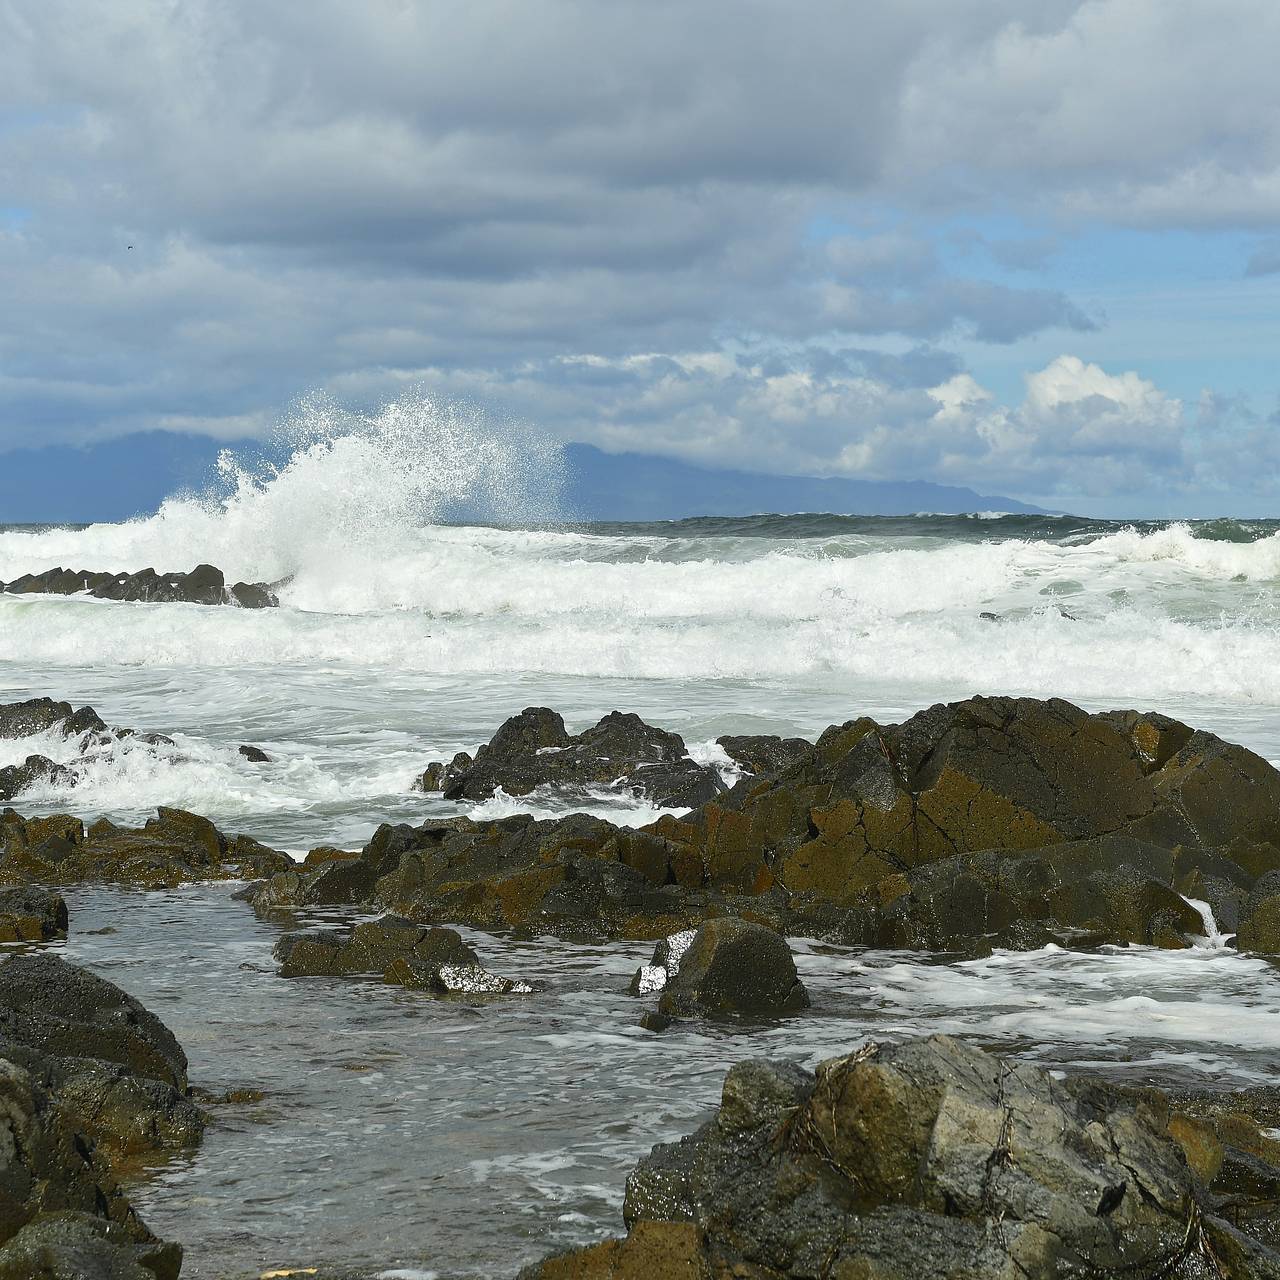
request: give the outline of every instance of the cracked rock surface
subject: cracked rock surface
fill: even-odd
[[[655,1277],[831,1277],[840,1280],[1057,1280],[1128,1276],[1143,1280],[1260,1280],[1280,1274],[1280,1256],[1218,1214],[1225,1198],[1192,1169],[1167,1100],[1155,1090],[1127,1091],[1080,1079],[1060,1079],[1032,1065],[999,1058],[942,1035],[882,1048],[873,1043],[819,1066],[815,1075],[787,1062],[747,1061],[729,1071],[716,1117],[680,1143],[657,1146],[629,1177],[623,1213],[629,1236],[544,1261],[522,1273],[523,1280],[580,1280],[646,1274]]]

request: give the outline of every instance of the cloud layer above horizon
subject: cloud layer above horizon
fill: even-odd
[[[1274,487],[1280,284],[1280,98],[1272,53],[1280,44],[1280,10],[1263,0],[1161,4],[1153,0],[920,0],[916,3],[497,2],[249,4],[248,0],[119,0],[110,6],[0,1],[0,450],[169,428],[232,439],[261,435],[298,395],[316,388],[368,405],[415,384],[527,420],[563,438],[766,471],[941,480],[1099,512],[1266,510]]]

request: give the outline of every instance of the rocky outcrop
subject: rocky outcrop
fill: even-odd
[[[227,604],[247,608],[264,608],[279,605],[272,588],[275,584],[237,582],[228,587],[222,570],[203,563],[188,573],[158,573],[150,567],[133,573],[113,573],[55,568],[36,574],[28,574],[7,583],[0,583],[0,591],[12,594],[84,594],[105,600],[222,605]]]
[[[761,735],[727,735],[717,738],[717,743],[734,762],[745,772],[756,775],[769,775],[778,773],[812,755],[814,745],[803,739]]]
[[[451,928],[427,928],[396,916],[385,916],[347,930],[331,929],[287,933],[276,945],[274,953],[280,964],[280,975],[285,978],[349,975],[379,975],[386,982],[439,995],[484,996],[532,992],[531,985],[494,975],[484,968],[474,950]]]
[[[419,790],[441,793],[448,800],[482,801],[491,798],[499,789],[511,796],[525,796],[539,788],[584,791],[590,788],[617,787],[635,791],[661,807],[692,809],[725,789],[717,771],[691,760],[681,737],[649,725],[634,714],[611,713],[578,735],[569,735],[561,715],[547,708],[528,708],[499,727],[490,742],[479,747],[474,758],[462,752],[449,763],[431,763],[415,784]]]
[[[1197,1170],[1187,1129],[1156,1090],[1124,1091],[1086,1080],[1066,1079],[940,1036],[892,1047],[870,1045],[820,1065],[815,1075],[786,1062],[746,1061],[728,1072],[717,1117],[677,1145],[657,1146],[628,1179],[623,1213],[629,1236],[546,1261],[521,1273],[524,1280],[605,1280],[609,1277],[840,1277],[846,1280],[1058,1279],[1064,1276],[1137,1276],[1192,1280],[1213,1276],[1255,1280],[1280,1274],[1280,1258],[1262,1240],[1217,1211],[1237,1212],[1225,1199],[1224,1165]]]
[[[51,953],[16,956],[0,965],[0,1055],[22,1066],[73,1118],[77,1130],[91,1136],[116,1164],[195,1146],[204,1130],[204,1116],[190,1099],[186,1057],[172,1033],[141,1004],[108,981]]]
[[[142,1222],[119,1187],[109,1167],[44,1088],[21,1066],[0,1056],[0,1280],[31,1280],[42,1277],[70,1280],[177,1280],[183,1255],[180,1246],[157,1239]]]
[[[1060,701],[979,698],[929,709],[896,727],[858,719],[832,727],[780,771],[747,778],[688,813],[632,830],[579,814],[553,821],[520,816],[483,823],[460,818],[381,828],[357,856],[288,871],[258,891],[254,905],[264,913],[322,904],[360,904],[426,922],[551,931],[566,936],[660,938],[730,914],[779,930],[843,942],[981,955],[996,947],[1125,944],[1183,947],[1204,936],[1205,924],[1185,898],[1208,901],[1224,931],[1240,930],[1241,946],[1280,951],[1272,872],[1280,871],[1280,774],[1257,755],[1163,716],[1130,712],[1091,715]],[[540,715],[521,721],[536,759],[539,725],[553,738],[556,726]]]
[[[0,884],[67,885],[88,882],[119,884],[142,888],[170,888],[193,881],[259,877],[276,874],[294,865],[292,859],[245,836],[227,837],[207,819],[185,811],[163,807],[141,829],[121,828],[102,818],[86,829],[80,819],[65,815],[24,818],[11,809],[0,810]]]

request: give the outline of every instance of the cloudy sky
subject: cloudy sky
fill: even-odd
[[[1280,7],[1271,0],[789,0],[304,0],[0,0],[0,451],[169,428],[231,440],[263,434],[297,396],[319,388],[361,406],[419,384],[576,440],[764,471],[932,479],[1097,514],[1279,514],[1280,376]]]

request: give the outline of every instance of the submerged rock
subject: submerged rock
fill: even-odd
[[[245,836],[227,837],[206,818],[182,810],[162,807],[141,829],[121,828],[101,818],[86,830],[80,820],[65,814],[25,819],[11,809],[0,810],[0,884],[39,884],[114,883],[143,888],[168,888],[195,881],[258,877],[275,874],[295,865],[292,859]]]
[[[449,764],[431,763],[416,783],[419,790],[441,791],[445,799],[479,801],[489,799],[500,790],[511,796],[523,796],[543,786],[556,789],[626,786],[662,807],[692,808],[725,789],[717,771],[692,761],[680,736],[650,726],[636,715],[613,712],[579,735],[569,735],[559,714],[547,708],[528,708],[502,725],[488,744],[480,746],[474,758],[462,753]]]
[[[275,607],[279,602],[271,590],[272,584],[238,582],[228,588],[223,572],[214,566],[203,563],[188,573],[158,573],[150,567],[133,573],[112,573],[56,568],[37,574],[28,574],[6,584],[0,582],[0,591],[16,594],[86,594],[95,598],[119,601],[180,602],[213,605],[231,604],[246,608]]]
[[[1173,1135],[1169,1105],[1155,1090],[1127,1091],[1084,1080],[1061,1079],[1026,1063],[998,1058],[941,1035],[892,1047],[872,1045],[820,1065],[815,1076],[786,1062],[743,1062],[728,1072],[717,1117],[678,1144],[657,1146],[628,1179],[624,1210],[628,1238],[554,1257],[521,1273],[524,1280],[592,1280],[632,1273],[618,1268],[645,1257],[649,1276],[843,1277],[847,1280],[954,1280],[958,1277],[1052,1280],[1065,1276],[1129,1275],[1188,1280],[1217,1275],[1247,1280],[1276,1276],[1276,1254],[1216,1213],[1215,1189],[1196,1176]]]

